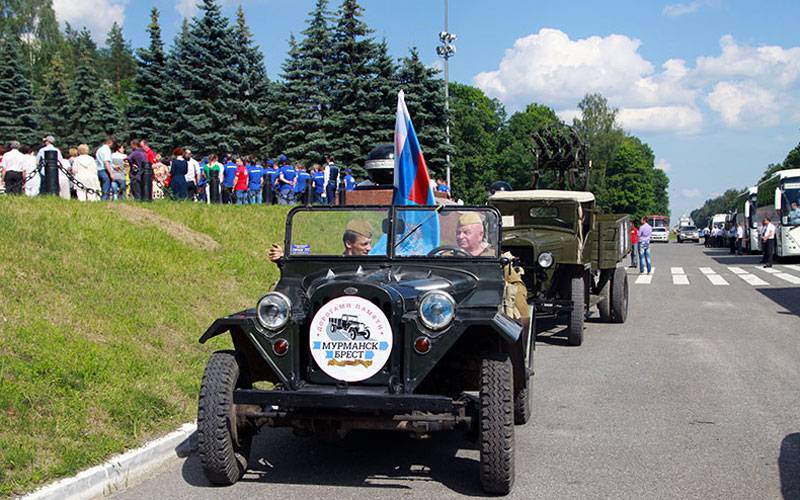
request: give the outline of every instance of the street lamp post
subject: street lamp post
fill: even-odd
[[[446,163],[446,180],[449,188],[451,185],[451,176],[449,147],[450,143],[449,108],[449,59],[455,55],[456,49],[454,43],[457,38],[455,34],[449,32],[448,23],[448,0],[444,0],[444,30],[438,34],[441,44],[435,48],[438,56],[444,59],[444,80],[446,121],[446,142],[447,146]]]

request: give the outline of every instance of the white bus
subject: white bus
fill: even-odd
[[[761,243],[759,235],[760,220],[758,219],[757,212],[758,205],[757,202],[758,186],[753,186],[743,191],[741,195],[736,199],[734,218],[735,222],[742,225],[744,232],[743,251],[747,253],[761,252]]]
[[[772,177],[758,185],[757,201],[758,205],[757,218],[759,222],[765,217],[769,217],[776,226],[775,256],[779,258],[800,255],[800,204],[800,169],[790,169],[777,172]]]

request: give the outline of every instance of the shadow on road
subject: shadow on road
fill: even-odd
[[[785,309],[788,312],[779,311],[779,314],[790,314],[800,316],[800,288],[759,288],[758,291],[763,295]]]
[[[474,459],[456,456],[459,450],[476,448],[474,444],[466,439],[464,434],[457,431],[436,433],[431,438],[422,440],[413,439],[402,433],[370,431],[353,432],[341,442],[329,443],[315,437],[295,437],[289,429],[264,428],[254,441],[248,471],[240,481],[281,484],[370,488],[375,487],[405,490],[412,489],[409,483],[435,481],[461,495],[484,496],[479,483],[479,462]],[[198,487],[212,487],[203,474],[198,456],[195,452],[183,463],[182,474],[185,483]]]
[[[779,465],[782,497],[786,500],[796,500],[800,499],[800,433],[794,433],[786,436],[783,440],[781,444],[779,459]]]
[[[729,254],[729,249],[718,248],[720,249],[707,249],[703,251],[704,254],[710,257],[718,263],[724,265],[758,265],[761,260],[761,255],[746,255],[738,256]]]

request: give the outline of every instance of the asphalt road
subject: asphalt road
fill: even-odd
[[[789,267],[777,264],[772,274],[756,267],[758,256],[732,257],[724,250],[706,250],[701,245],[669,243],[653,247],[655,270],[650,280],[631,272],[631,302],[628,322],[622,326],[589,322],[582,347],[568,347],[555,327],[541,334],[537,347],[533,422],[516,430],[516,480],[514,498],[800,498],[800,261]],[[478,478],[478,451],[459,433],[442,434],[420,441],[389,433],[360,433],[339,444],[328,444],[313,437],[295,438],[290,431],[267,429],[255,441],[250,473],[232,488],[211,487],[205,480],[194,454],[165,468],[151,478],[117,495],[125,499],[272,498],[369,498],[482,496]]]

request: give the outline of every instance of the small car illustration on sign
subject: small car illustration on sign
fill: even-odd
[[[358,336],[362,337],[367,341],[370,337],[370,330],[365,324],[359,321],[357,316],[346,314],[339,318],[333,317],[329,318],[329,325],[332,331],[338,330],[347,333],[351,340],[355,340]]]

